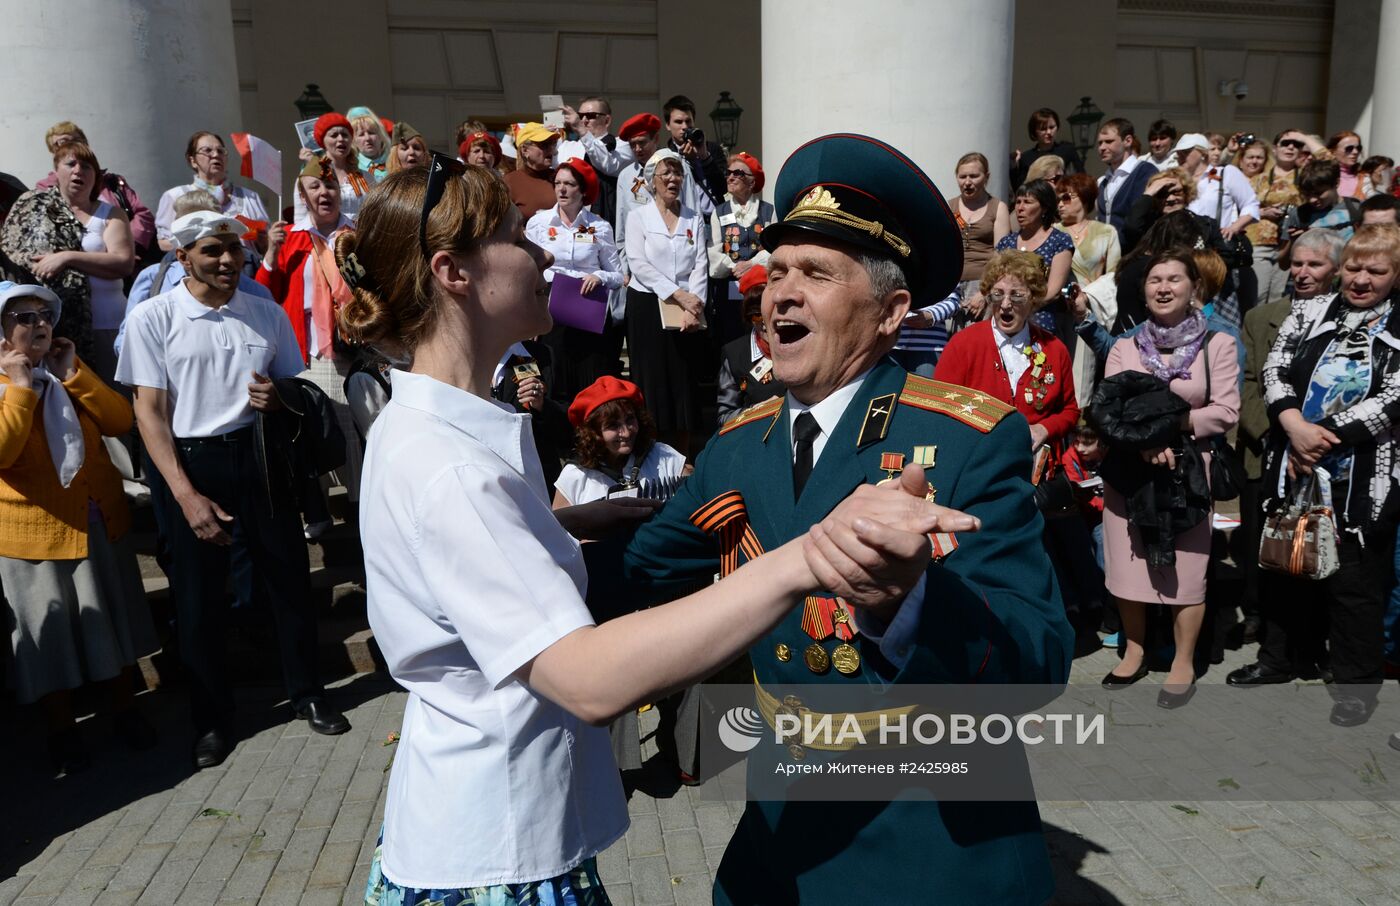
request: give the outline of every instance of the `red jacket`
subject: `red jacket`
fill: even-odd
[[[1086,465],[1073,444],[1066,444],[1066,448],[1061,458],[1060,463],[1068,478],[1074,482],[1080,482],[1097,474],[1097,470]],[[1098,493],[1086,500],[1081,501],[1081,510],[1093,525],[1101,521],[1104,504],[1101,487]]]
[[[308,334],[308,302],[311,298],[311,289],[306,282],[308,264],[315,264],[310,260],[313,247],[311,233],[305,228],[295,227],[288,230],[275,262],[276,271],[269,271],[266,266],[258,266],[256,280],[270,290],[273,297],[286,311],[301,349],[302,359],[309,363],[310,353]],[[342,219],[342,226],[349,226],[348,220]],[[329,243],[334,246],[334,234]]]
[[[1031,341],[1045,353],[1046,360],[1042,366],[1039,388],[1032,388],[1034,368],[1026,369],[1013,393],[997,347],[993,324],[989,321],[981,321],[970,326],[952,337],[938,361],[934,375],[937,380],[969,387],[1012,405],[1032,424],[1042,424],[1048,432],[1047,441],[1057,461],[1065,439],[1079,422],[1080,412],[1075,393],[1070,355],[1063,343],[1051,334],[1033,325],[1029,328]],[[1027,390],[1031,391],[1032,400],[1027,402]]]

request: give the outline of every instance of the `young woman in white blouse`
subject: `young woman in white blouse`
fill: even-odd
[[[808,592],[820,586],[847,597],[881,586],[906,594],[927,566],[929,530],[966,530],[921,501],[912,505],[897,485],[859,490],[821,527],[748,563],[719,583],[682,600],[595,625],[583,601],[587,577],[576,535],[596,532],[646,508],[607,501],[552,512],[525,417],[490,400],[492,370],[510,344],[548,329],[547,253],[524,237],[524,223],[498,174],[435,155],[428,169],[392,173],[366,201],[356,231],[337,238],[337,259],[355,297],[340,310],[341,327],[350,338],[412,357],[410,370],[392,372],[393,395],[370,437],[361,502],[370,621],[391,673],[410,693],[390,780],[381,845],[372,864],[367,901],[517,902],[606,904],[593,857],[623,834],[629,820],[604,726],[613,716],[705,677],[773,626]]]
[[[708,373],[703,328],[708,275],[708,260],[703,217],[681,202],[685,163],[676,152],[664,148],[654,153],[646,164],[642,175],[653,196],[653,202],[630,211],[626,228],[626,255],[630,271],[626,315],[631,374],[647,399],[661,438],[684,453],[690,453],[690,435],[708,433],[701,421],[701,402],[698,391],[702,373]],[[662,317],[663,309],[678,328],[665,328]]]
[[[576,157],[560,165],[554,175],[555,206],[532,214],[526,226],[526,237],[552,255],[553,263],[543,274],[551,285],[558,273],[583,280],[581,291],[587,294],[604,287],[609,292],[623,287],[624,279],[611,224],[587,208],[597,199],[601,183],[592,165]],[[622,327],[604,313],[603,332],[599,333],[558,323],[543,339],[553,354],[553,381],[549,389],[551,397],[565,405],[603,374],[619,375]],[[605,295],[597,304],[606,307]]]

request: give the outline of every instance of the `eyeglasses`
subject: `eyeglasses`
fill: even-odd
[[[725,172],[726,177],[735,178],[748,178],[753,175],[746,170],[732,169]]]
[[[198,156],[213,157],[226,156],[227,152],[225,148],[202,148],[195,151]]]
[[[41,322],[52,326],[55,322],[57,315],[55,311],[48,308],[15,312],[6,312],[5,314],[13,319],[18,324],[30,328],[37,327]]]
[[[599,118],[608,115],[600,112],[580,112],[578,115],[581,120],[590,120]]]
[[[449,179],[463,175],[466,171],[466,165],[452,158],[433,151],[429,167],[429,174],[420,221],[419,237],[421,251],[425,258],[430,257],[426,239],[426,230],[430,214],[440,202]]]
[[[1305,144],[1303,141],[1295,139],[1284,139],[1278,142],[1278,147],[1288,147],[1300,150],[1304,148]]]
[[[1015,305],[1024,305],[1030,301],[1030,297],[1028,293],[1022,292],[1014,292],[1009,295],[1001,291],[993,291],[987,294],[987,300],[994,305],[999,305],[1004,301],[1008,299]]]

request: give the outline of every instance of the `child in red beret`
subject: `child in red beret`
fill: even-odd
[[[564,467],[556,483],[555,508],[585,503],[611,496],[636,496],[658,499],[668,499],[688,470],[684,455],[673,448],[655,440],[656,429],[639,388],[631,382],[605,375],[577,395],[567,411],[575,428],[576,458]]]

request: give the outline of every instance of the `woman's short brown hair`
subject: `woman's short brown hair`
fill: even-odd
[[[1086,218],[1090,216],[1094,210],[1098,195],[1097,184],[1093,177],[1083,173],[1076,173],[1063,176],[1057,184],[1057,195],[1067,191],[1073,193],[1080,201],[1085,211]]]
[[[1341,254],[1342,264],[1353,257],[1372,256],[1382,256],[1388,258],[1393,268],[1400,270],[1400,228],[1393,224],[1369,224],[1357,228],[1351,240],[1348,241]]]
[[[71,157],[94,169],[96,176],[90,194],[91,199],[96,200],[102,191],[103,183],[103,171],[94,153],[86,143],[78,141],[70,141],[59,144],[54,150],[52,157],[53,166],[56,171],[61,161]]]
[[[439,251],[469,254],[495,233],[514,207],[508,189],[498,173],[488,168],[468,167],[461,176],[447,179],[441,199],[428,218],[426,233],[427,256],[419,246],[419,226],[430,168],[410,168],[388,175],[367,197],[357,217],[357,230],[343,232],[336,241],[336,257],[343,273],[354,276],[353,298],[341,308],[338,317],[341,333],[353,342],[373,346],[387,353],[409,353],[435,328],[440,306],[439,289],[429,266],[431,255]]]
[[[575,452],[579,464],[585,468],[595,469],[606,463],[608,453],[602,437],[603,426],[619,421],[629,411],[633,413],[638,423],[638,430],[633,447],[637,463],[643,460],[655,442],[656,428],[654,421],[645,406],[637,406],[629,400],[614,399],[601,404],[593,410],[575,432]]]
[[[1047,274],[1043,260],[1034,252],[1015,250],[1007,250],[993,254],[985,267],[978,289],[985,297],[1004,276],[1020,280],[1026,287],[1032,299],[1037,301],[1044,298],[1047,290]]]
[[[1228,271],[1226,264],[1219,254],[1211,249],[1192,249],[1192,257],[1200,277],[1200,301],[1204,304],[1216,298],[1224,284]]]
[[[990,176],[990,170],[989,163],[985,155],[977,151],[972,151],[961,156],[958,160],[955,166],[955,173],[964,165],[970,163],[978,163],[982,168],[985,175]]]
[[[1202,282],[1202,276],[1194,254],[1195,250],[1184,246],[1175,246],[1153,255],[1143,273],[1143,290],[1145,294],[1146,281],[1153,269],[1161,264],[1173,262],[1181,263],[1193,285],[1193,289],[1199,287]]]

